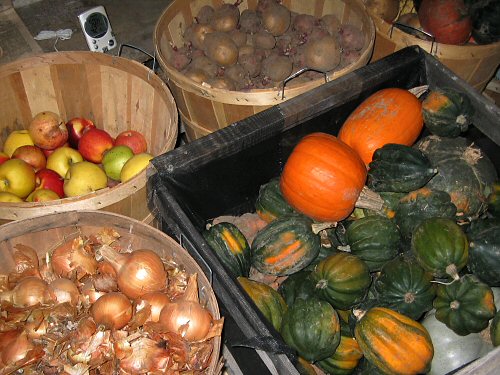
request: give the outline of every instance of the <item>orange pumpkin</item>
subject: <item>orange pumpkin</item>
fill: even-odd
[[[367,174],[366,166],[353,149],[332,135],[324,133],[312,133],[301,139],[292,152],[285,165],[280,180],[280,189],[286,201],[298,211],[317,221],[339,221],[345,218],[351,213],[365,183]]]
[[[423,120],[421,104],[417,97],[408,91],[398,88],[388,88],[377,91],[360,104],[349,116],[339,131],[338,138],[353,148],[360,156],[366,165],[370,163],[375,150],[389,143],[401,144],[410,146],[415,142],[423,127]]]

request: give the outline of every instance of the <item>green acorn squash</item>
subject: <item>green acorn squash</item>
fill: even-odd
[[[407,193],[422,187],[437,173],[437,169],[433,168],[428,159],[422,152],[409,146],[398,144],[387,144],[375,151],[373,158],[369,165],[367,181],[367,186],[373,190],[379,192],[403,192]]]
[[[390,308],[411,318],[417,320],[426,312],[432,310],[432,303],[436,294],[435,285],[431,282],[433,278],[431,274],[423,269],[415,260],[403,256],[399,256],[384,265],[381,271],[374,282],[374,288],[376,293],[376,297],[381,306]]]
[[[291,347],[297,351],[299,355],[308,361],[313,362],[327,358],[334,354],[340,342],[341,335],[338,314],[330,304],[316,298],[305,299],[297,299],[293,305],[289,306],[282,319],[281,334],[285,342]]]
[[[349,251],[364,261],[372,272],[377,271],[388,261],[397,256],[401,242],[401,238],[398,227],[392,220],[382,216],[367,216],[353,222],[347,229],[346,236]]]
[[[319,236],[312,231],[312,220],[303,215],[296,214],[282,217],[276,219],[258,232],[252,243],[251,249],[252,253],[252,265],[259,271],[263,273],[278,276],[283,276],[292,274],[299,271],[304,268],[314,259],[318,256],[321,244]]]
[[[456,209],[455,205],[451,202],[451,198],[447,192],[436,190],[432,190],[428,188],[422,188],[407,194],[402,198],[397,206],[394,219],[399,227],[402,237],[406,240],[410,239],[415,229],[424,219],[434,217],[439,217],[455,219]]]
[[[333,355],[325,359],[319,361],[315,364],[330,375],[348,375],[352,373],[363,356],[363,354],[356,340],[352,337],[341,335],[340,343]]]
[[[421,374],[429,370],[434,351],[433,345],[428,332],[420,323],[391,309],[380,307],[374,307],[362,315],[355,328],[355,337],[366,359],[387,374]]]
[[[244,235],[234,224],[227,222],[222,222],[210,226],[203,232],[203,236],[209,245],[216,253],[220,260],[235,277],[242,276],[247,277],[249,274],[251,259],[250,247]]]
[[[494,347],[500,346],[500,311],[495,314],[495,315],[491,322],[490,331],[490,335],[492,343]]]
[[[278,288],[278,291],[284,299],[287,305],[292,305],[298,298],[307,299],[316,296],[316,292],[315,283],[311,276],[311,271],[302,270],[290,275],[282,282]]]
[[[467,266],[470,272],[474,274],[481,280],[490,286],[500,286],[500,219],[491,219],[488,218],[480,220],[476,220],[472,222],[467,233],[469,240],[469,258]]]
[[[341,252],[330,256],[321,261],[312,272],[311,276],[316,283],[316,287],[321,298],[329,302],[334,308],[345,310],[350,308],[355,304],[363,299],[371,283],[371,278],[369,269],[365,262],[358,257],[347,253]]]
[[[243,277],[237,277],[238,281],[245,291],[250,297],[257,307],[265,317],[273,326],[278,332],[281,328],[282,318],[287,308],[285,301],[279,293],[268,285],[260,282]]]
[[[463,93],[450,89],[435,89],[429,93],[422,103],[422,111],[426,128],[434,135],[445,137],[456,137],[467,130],[471,122],[474,110],[469,98]]]
[[[435,277],[440,278],[452,277],[454,279],[459,279],[458,273],[467,265],[469,249],[467,237],[458,224],[450,219],[442,218],[431,218],[425,220],[418,226],[413,234],[411,244],[412,252],[420,265],[427,271],[432,273]]]
[[[255,205],[256,212],[261,219],[269,223],[275,219],[296,212],[284,199],[279,186],[279,178],[274,178],[267,183],[262,185],[259,190],[259,193]]]
[[[436,313],[435,312],[436,319],[444,323],[457,334],[462,336],[481,331],[487,327],[489,321],[495,315],[496,309],[494,303],[493,293],[490,287],[481,281],[474,275],[467,274],[460,279],[449,284],[437,286],[437,295],[433,303]]]
[[[438,169],[438,173],[425,185],[430,189],[446,191],[457,208],[457,216],[463,221],[472,220],[480,216],[487,208],[487,197],[491,194],[493,184],[498,178],[494,164],[482,150],[463,137],[447,138],[432,135],[424,138],[417,142],[414,146],[421,150],[430,160],[432,165]]]

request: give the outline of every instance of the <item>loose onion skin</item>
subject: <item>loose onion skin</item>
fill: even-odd
[[[108,329],[115,330],[123,328],[130,320],[133,314],[133,308],[131,302],[123,293],[117,292],[113,292],[102,295],[91,307],[89,312],[97,325],[101,325]]]
[[[101,254],[106,260],[110,262],[117,273],[117,280],[118,286],[121,292],[131,299],[135,299],[142,296],[147,293],[164,290],[167,286],[167,275],[162,260],[154,251],[147,249],[136,250],[130,253],[119,253],[111,248],[108,247],[101,249]]]
[[[83,245],[83,240],[80,236],[76,238],[66,242],[59,246],[53,251],[51,259],[52,267],[55,273],[60,277],[71,278],[72,274],[76,272],[78,277],[80,277],[86,274],[95,274],[98,264],[96,260],[92,254],[88,254]]]
[[[185,339],[189,341],[198,341],[205,338],[210,329],[213,318],[209,311],[202,307],[199,303],[191,301],[185,301],[183,300],[170,303],[162,309],[159,318],[159,322],[167,331],[179,334]]]

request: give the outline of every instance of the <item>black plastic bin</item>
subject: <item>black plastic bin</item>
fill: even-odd
[[[449,87],[467,93],[475,109],[474,126],[466,134],[489,155],[498,170],[500,163],[500,109],[491,103],[434,58],[418,47],[409,47],[376,62],[214,133],[154,158],[152,162],[157,171],[149,179],[149,204],[154,206],[163,220],[163,230],[178,240],[198,262],[212,280],[212,284],[221,306],[222,314],[229,318],[224,338],[226,345],[244,374],[263,374],[267,373],[288,374],[297,373],[294,355],[263,317],[237,283],[224,268],[200,234],[209,220],[222,215],[237,215],[254,211],[254,203],[261,185],[280,174],[283,166],[293,148],[304,135],[317,131],[336,134],[347,117],[366,97],[383,88],[391,87],[410,88],[427,84],[432,87]],[[500,361],[500,351],[488,356],[488,361]]]

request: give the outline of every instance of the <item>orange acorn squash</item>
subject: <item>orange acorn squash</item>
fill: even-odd
[[[396,375],[414,375],[424,373],[429,370],[434,353],[433,345],[429,333],[422,324],[402,314],[387,308],[373,307],[364,314],[355,326],[355,337],[366,359],[385,373]]]
[[[308,135],[301,139],[294,149],[286,162],[280,180],[280,188],[284,198],[296,210],[317,221],[339,221],[347,217],[353,210],[356,202],[364,186],[368,172],[363,162],[352,148],[340,141],[333,135],[317,132]]]
[[[349,116],[339,131],[338,138],[354,149],[359,155],[366,165],[370,164],[374,151],[389,143],[400,144],[410,146],[416,141],[423,127],[422,104],[415,95],[406,90],[398,88],[388,88],[377,91],[361,103]]]

